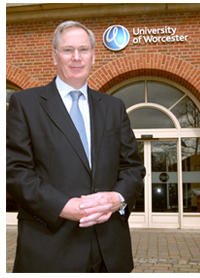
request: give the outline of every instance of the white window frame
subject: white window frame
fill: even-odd
[[[200,104],[198,101],[188,90],[172,81],[167,80],[163,78],[147,77],[140,77],[131,80],[125,81],[119,85],[113,88],[108,92],[111,94],[115,91],[120,89],[120,87],[126,86],[134,83],[140,81],[145,81],[145,102],[134,105],[127,108],[127,112],[128,114],[138,109],[145,108],[153,108],[158,110],[164,113],[171,119],[175,126],[175,128],[151,129],[134,129],[134,132],[137,139],[141,139],[141,135],[152,135],[155,140],[155,138],[168,140],[169,139],[173,139],[177,140],[178,181],[178,205],[179,209],[178,213],[168,214],[170,213],[151,213],[151,216],[146,213],[140,213],[134,212],[131,214],[129,222],[131,227],[149,227],[149,226],[157,228],[169,226],[167,227],[172,228],[200,228],[200,213],[183,213],[183,198],[182,175],[182,169],[181,146],[181,139],[183,138],[200,137],[200,128],[181,128],[180,124],[178,120],[175,116],[170,110],[178,103],[187,96],[191,99],[200,110]],[[159,104],[147,102],[147,84],[146,86],[148,80],[151,80],[166,83],[164,84],[170,85],[178,89],[183,92],[183,96],[175,103],[169,109]],[[145,198],[145,206],[150,205],[152,200],[148,200],[151,196],[150,189],[145,189],[147,198]],[[147,157],[147,164],[151,166],[151,162]],[[151,175],[147,176],[149,177],[144,177],[151,180]],[[148,220],[151,218],[155,219],[152,221]],[[147,204],[148,201],[150,204]]]

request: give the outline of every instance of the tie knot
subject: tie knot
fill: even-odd
[[[71,91],[70,94],[73,101],[78,101],[82,93],[82,92],[78,90],[73,90],[75,91]]]

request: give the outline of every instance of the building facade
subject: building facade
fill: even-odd
[[[56,72],[51,58],[53,32],[56,26],[64,20],[77,20],[84,24],[92,30],[96,37],[96,61],[88,82],[92,88],[117,97],[123,100],[127,109],[133,130],[138,141],[139,150],[147,170],[144,188],[130,217],[130,227],[161,228],[200,228],[200,4],[84,4],[63,4],[7,5],[7,98],[9,103],[9,96],[14,91],[46,84],[54,78]],[[7,218],[8,224],[16,222],[16,206],[8,195],[8,207]]]

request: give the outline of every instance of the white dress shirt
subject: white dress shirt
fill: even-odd
[[[90,119],[90,115],[88,99],[87,84],[86,82],[83,87],[78,90],[82,92],[82,94],[79,99],[79,107],[82,114],[85,126],[88,143],[89,155],[89,163],[91,168],[91,138]],[[74,90],[77,90],[67,84],[58,77],[60,76],[57,76],[55,81],[56,85],[57,88],[63,102],[69,114],[72,104],[72,99],[69,93]]]

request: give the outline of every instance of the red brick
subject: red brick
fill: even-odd
[[[122,17],[94,18],[82,19],[81,22],[93,30],[96,36],[97,41],[96,62],[88,82],[97,89],[106,88],[108,89],[123,80],[131,77],[148,74],[156,76],[162,76],[181,84],[190,90],[200,99],[200,86],[199,82],[200,60],[200,28],[199,26],[200,16],[199,12],[183,12],[185,13],[167,14],[137,15]],[[51,52],[51,43],[54,29],[62,20],[52,20],[43,22],[7,24],[7,79],[23,89],[32,86],[36,86],[46,84],[56,75],[55,68],[52,63]],[[130,40],[129,45],[123,50],[119,52],[113,52],[105,48],[102,41],[102,35],[106,28],[114,23],[123,25],[128,28],[132,39],[132,27],[146,27],[155,28],[163,26],[176,26],[178,35],[189,35],[188,41],[183,43],[155,44],[148,44],[132,45]]]

